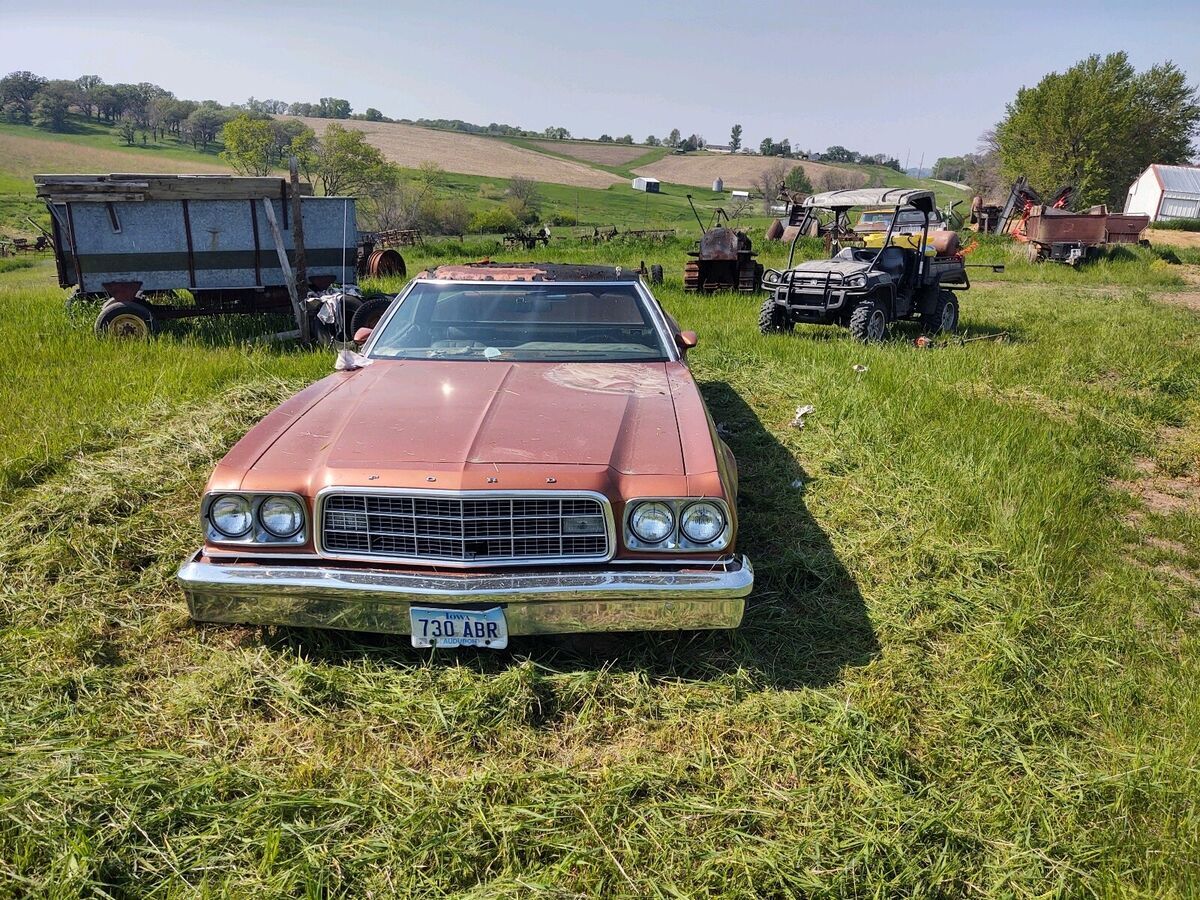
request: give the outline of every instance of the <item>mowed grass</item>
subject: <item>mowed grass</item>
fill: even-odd
[[[0,530],[0,888],[8,896],[913,897],[1194,896],[1200,889],[1200,772],[1196,499],[1200,320],[1128,284],[1103,291],[990,283],[962,296],[965,337],[1007,332],[1007,338],[917,350],[905,325],[885,344],[863,348],[835,329],[801,328],[793,336],[758,336],[756,297],[684,295],[679,284],[683,250],[614,245],[556,253],[563,258],[665,263],[669,281],[658,293],[674,317],[702,335],[691,361],[718,424],[741,461],[741,540],[759,575],[743,626],[735,632],[515,640],[507,653],[419,653],[398,637],[191,625],[172,573],[198,541],[194,510],[208,470],[234,440],[290,390],[331,369],[332,356],[245,344],[248,328],[206,322],[143,346],[95,342],[88,321],[70,324],[42,268],[0,274],[6,485]],[[1169,479],[1181,502],[1141,505],[1130,492],[1149,479]],[[802,404],[816,406],[802,430],[788,424]]]

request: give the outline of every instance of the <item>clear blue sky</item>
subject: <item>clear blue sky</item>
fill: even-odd
[[[152,80],[184,97],[232,102],[255,97],[314,101],[321,96],[345,97],[358,112],[373,105],[394,118],[458,118],[483,124],[494,121],[536,129],[559,124],[582,136],[667,134],[673,126],[724,144],[735,121],[744,125],[746,143],[787,137],[799,148],[821,149],[835,142],[863,152],[888,152],[913,164],[974,149],[980,133],[995,123],[1018,88],[1092,53],[1126,50],[1139,69],[1170,58],[1200,81],[1200,2],[964,2],[814,3],[713,0],[656,4],[626,0],[486,3],[467,0],[296,2],[285,5],[253,0],[214,0],[183,6],[114,0],[44,3],[0,0],[4,71],[26,68],[54,78],[96,73],[109,82]]]

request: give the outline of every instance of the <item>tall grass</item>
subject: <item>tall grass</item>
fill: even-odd
[[[0,524],[0,894],[23,895],[543,897],[1194,896],[1200,889],[1200,625],[1193,574],[1200,559],[1200,522],[1194,505],[1156,514],[1111,486],[1153,461],[1184,483],[1196,476],[1200,324],[1139,290],[991,284],[962,296],[967,337],[1007,331],[1007,338],[918,351],[903,324],[885,344],[864,348],[834,329],[799,328],[793,336],[758,336],[755,297],[686,295],[680,287],[683,249],[609,246],[563,250],[564,261],[663,262],[669,278],[659,293],[672,315],[702,337],[690,360],[718,424],[740,459],[742,542],[759,575],[744,625],[733,633],[518,639],[506,653],[421,653],[388,636],[190,625],[171,575],[196,542],[195,504],[210,466],[261,413],[332,365],[331,355],[257,346],[234,326],[188,325],[149,345],[95,342],[88,323],[70,324],[42,269],[11,272],[0,278],[0,390],[7,402],[1,451],[8,478]],[[788,425],[798,404],[816,406],[803,431]],[[434,260],[416,247],[410,271]]]
[[[1192,218],[1180,218],[1176,219],[1155,222],[1150,225],[1152,230],[1174,230],[1194,232],[1200,232],[1200,219]]]

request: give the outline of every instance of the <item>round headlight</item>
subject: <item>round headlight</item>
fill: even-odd
[[[718,505],[708,502],[696,502],[686,508],[681,517],[681,528],[685,536],[691,541],[698,544],[713,543],[725,530],[725,516]]]
[[[245,497],[238,495],[224,495],[213,501],[209,509],[209,518],[214,528],[226,537],[235,538],[246,534],[252,527],[252,516],[250,503]]]
[[[653,544],[659,543],[671,535],[674,529],[674,516],[670,506],[661,502],[652,501],[642,503],[635,507],[629,519],[630,527],[633,533],[639,540]]]
[[[283,496],[270,496],[263,501],[259,510],[259,518],[264,528],[272,535],[278,538],[292,537],[300,530],[304,522],[304,516],[302,506],[295,498]]]

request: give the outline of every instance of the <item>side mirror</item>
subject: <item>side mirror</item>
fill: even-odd
[[[353,339],[356,344],[362,345],[369,339],[374,329],[370,327],[361,327],[355,331]]]
[[[693,331],[681,331],[676,336],[676,342],[679,347],[685,351],[696,347],[698,343],[698,335]]]

